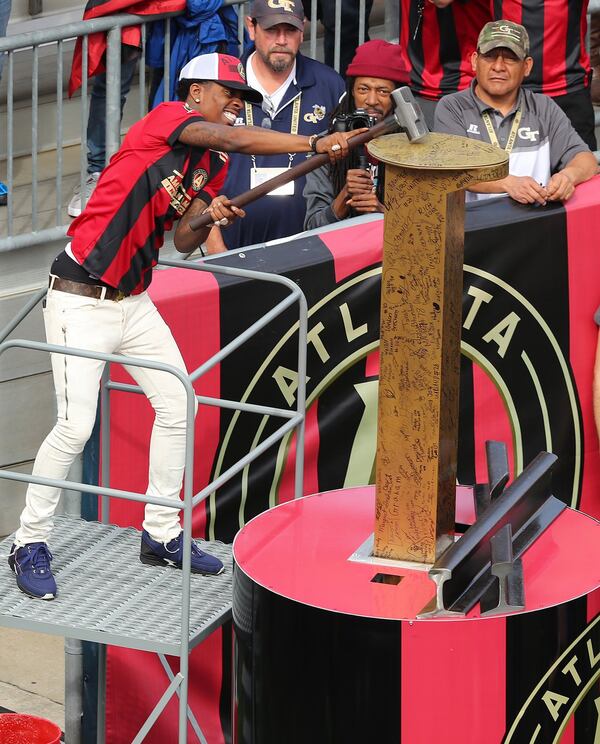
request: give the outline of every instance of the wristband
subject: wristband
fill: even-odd
[[[308,142],[310,149],[313,153],[317,153],[317,142],[321,139],[327,135],[318,134],[314,134],[309,137]]]

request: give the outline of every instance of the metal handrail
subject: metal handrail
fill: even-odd
[[[106,362],[164,371],[177,377],[183,385],[188,397],[195,398],[195,393],[188,375],[177,368],[162,362],[156,362],[121,355],[87,351],[83,349],[21,339],[14,339],[0,343],[0,355],[11,348],[17,348],[89,359],[94,359]],[[166,498],[155,496],[150,497],[133,492],[90,485],[67,480],[49,478],[0,469],[0,479],[5,479],[42,485],[75,490],[84,490],[90,493],[147,502],[175,508],[179,508],[181,504],[180,500]]]
[[[165,25],[165,65],[163,70],[166,88],[168,90],[170,48],[170,19],[182,13],[166,13],[157,15],[140,16],[129,14],[122,14],[69,23],[61,26],[18,34],[0,39],[0,53],[9,52],[5,73],[8,77],[7,102],[7,168],[8,202],[7,236],[0,239],[0,253],[42,244],[65,238],[70,218],[63,216],[62,191],[64,132],[63,42],[78,37],[82,38],[82,68],[80,132],[80,141],[85,143],[88,118],[88,37],[94,33],[106,33],[106,110],[105,151],[107,160],[117,150],[120,142],[121,96],[121,32],[124,27],[141,26],[143,55],[145,50],[147,24],[162,19]],[[41,46],[52,43],[57,44],[56,117],[56,149],[57,157],[56,180],[56,226],[38,229],[38,176],[39,50]],[[13,202],[14,182],[14,55],[16,51],[33,48],[32,78],[31,154],[32,168],[31,202],[32,232],[15,235]],[[87,162],[85,148],[81,147],[79,180],[82,191],[86,180]],[[140,99],[140,119],[146,111],[144,95]],[[145,67],[141,65],[140,82],[145,87]]]
[[[87,36],[92,33],[101,32],[107,32],[114,28],[123,28],[166,18],[182,15],[182,11],[152,15],[146,15],[118,14],[64,24],[53,28],[43,29],[7,36],[0,39],[0,52],[11,51],[33,47],[54,42],[63,41],[79,37]],[[225,0],[224,5],[231,4]]]
[[[304,433],[306,389],[307,303],[303,293],[293,281],[284,276],[214,264],[210,262],[165,261],[160,263],[173,267],[216,273],[278,284],[289,291],[290,301],[280,302],[251,326],[252,332],[242,334],[190,374],[168,364],[114,354],[107,354],[23,339],[5,340],[48,292],[46,288],[38,292],[0,333],[0,355],[10,349],[16,348],[102,360],[108,365],[115,363],[165,371],[180,380],[185,389],[187,401],[183,507],[181,501],[109,487],[110,449],[110,412],[109,389],[116,389],[139,393],[139,386],[110,383],[106,368],[101,387],[101,411],[103,423],[101,441],[102,472],[99,486],[20,473],[8,470],[0,470],[0,478],[93,493],[101,496],[103,521],[108,521],[108,498],[112,497],[179,508],[183,513],[183,533],[184,537],[180,653],[180,672],[175,679],[169,674],[170,685],[142,726],[135,741],[141,741],[160,714],[167,701],[177,694],[179,698],[179,742],[185,744],[187,737],[187,721],[191,713],[187,701],[189,675],[191,544],[192,509],[295,428],[297,432],[295,485],[296,497],[302,496],[304,457]],[[278,415],[288,420],[267,438],[198,493],[193,495],[195,399],[209,400],[215,406],[221,401],[196,395],[192,386],[192,375],[196,379],[238,348],[296,301],[298,305],[298,386],[295,412],[243,403],[234,404],[240,410]],[[192,720],[194,731],[202,733],[198,723]]]
[[[110,157],[118,148],[120,137],[121,29],[141,25],[142,37],[142,55],[145,50],[145,30],[148,23],[162,19],[165,25],[165,48],[163,69],[166,91],[168,88],[170,49],[170,19],[182,13],[163,13],[155,15],[120,14],[68,23],[56,27],[17,34],[0,39],[0,53],[9,53],[4,73],[8,78],[7,111],[7,165],[8,203],[7,236],[0,238],[0,254],[64,239],[70,220],[64,216],[62,179],[63,175],[62,149],[64,145],[63,108],[63,44],[68,40],[82,37],[82,66],[81,111],[79,126],[81,143],[85,142],[88,117],[87,39],[91,33],[105,33],[107,37],[106,63],[107,83],[106,156]],[[15,230],[13,197],[14,187],[15,114],[14,103],[14,53],[26,49],[33,49],[31,153],[33,174],[31,189],[32,231],[24,232]],[[39,47],[49,44],[57,44],[56,107],[57,155],[54,226],[40,227],[38,215],[38,158],[39,138],[38,109],[40,104],[38,92],[40,64],[38,54]],[[249,11],[249,4],[236,0],[223,0],[223,6],[239,6],[238,41],[241,53],[244,36],[244,14]],[[385,32],[386,38],[391,38],[397,31],[394,19],[398,14],[393,0],[384,0],[386,17]],[[313,21],[310,25],[309,46],[311,56],[316,57],[318,26],[316,22],[317,2],[312,0],[311,8]],[[359,28],[359,43],[366,37],[365,0],[359,0],[360,19]],[[84,187],[87,166],[84,146],[81,150],[79,177],[80,189]],[[335,34],[335,68],[339,68],[341,28],[338,23]],[[140,65],[140,89],[145,88],[145,67]],[[336,18],[341,19],[341,0],[336,0]],[[140,118],[147,111],[140,104]]]

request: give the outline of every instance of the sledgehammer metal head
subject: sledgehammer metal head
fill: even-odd
[[[426,137],[429,131],[419,104],[415,100],[411,91],[407,86],[403,86],[394,90],[391,95],[394,102],[394,110],[393,114],[396,121],[401,130],[405,132],[410,142],[417,142]]]

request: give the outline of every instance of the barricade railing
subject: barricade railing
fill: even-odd
[[[64,150],[70,143],[64,143],[64,113],[66,97],[64,67],[65,43],[77,37],[82,38],[82,78],[79,115],[81,148],[80,157],[80,182],[82,193],[87,174],[86,135],[89,111],[88,48],[90,35],[99,32],[106,33],[106,160],[118,149],[120,140],[121,102],[121,32],[124,27],[141,26],[141,54],[144,59],[146,45],[147,27],[150,22],[162,20],[164,24],[165,44],[163,71],[166,93],[169,87],[170,29],[169,19],[176,14],[165,14],[154,16],[139,16],[123,14],[62,25],[54,28],[10,36],[0,39],[0,53],[8,53],[3,73],[7,88],[6,115],[6,181],[8,188],[6,235],[0,237],[0,252],[36,245],[59,239],[65,235],[69,222],[63,203]],[[31,51],[31,230],[23,232],[15,228],[14,186],[15,176],[14,168],[15,102],[15,55],[24,50]],[[56,109],[55,113],[56,143],[54,206],[54,225],[42,227],[39,223],[39,107],[40,49],[49,45],[56,45]],[[147,112],[144,92],[146,88],[146,67],[141,63],[139,71],[139,85],[140,89],[139,118]]]
[[[88,48],[90,35],[99,32],[106,33],[106,160],[116,151],[120,142],[121,96],[121,30],[128,27],[141,26],[141,61],[145,59],[148,23],[163,21],[165,38],[163,68],[165,100],[168,100],[171,44],[170,19],[178,13],[149,16],[123,14],[66,24],[52,28],[0,38],[0,53],[7,53],[2,82],[6,87],[6,148],[3,154],[4,137],[0,135],[0,156],[6,159],[6,175],[0,177],[8,186],[8,199],[5,228],[0,234],[0,253],[42,244],[63,238],[70,222],[64,204],[66,197],[64,182],[64,149],[73,144],[72,138],[65,140],[66,77],[70,68],[70,58],[65,60],[68,45],[77,37],[82,38],[82,80],[78,111],[80,151],[79,178],[83,206],[85,202],[85,182],[87,175],[87,157],[86,146],[89,108],[88,95],[94,82],[88,80]],[[21,153],[15,151],[15,97],[20,92],[15,89],[15,60],[22,51],[31,55],[31,137],[29,150],[31,157],[31,213],[20,202],[17,215],[15,199],[15,158]],[[40,50],[44,48],[46,55],[48,45],[55,45],[55,113],[56,145],[54,189],[52,195],[53,210],[48,210],[48,198],[40,193]],[[387,39],[397,35],[398,11],[395,0],[384,0],[385,17],[384,32]],[[250,11],[250,3],[237,0],[224,0],[223,6],[238,6],[238,45],[241,53],[244,36],[244,18]],[[342,0],[335,0],[336,25],[334,43],[335,68],[339,69],[342,28]],[[145,64],[139,64],[139,119],[147,112],[147,77]],[[360,16],[358,42],[362,43],[367,31],[366,0],[358,0]],[[317,56],[318,23],[312,22],[308,36],[308,52],[313,58]],[[317,0],[311,0],[310,11],[312,19],[317,18]],[[43,216],[39,215],[42,196],[45,200]]]
[[[218,265],[211,261],[194,262],[173,260],[159,262],[166,266],[206,272],[277,284],[287,291],[286,296],[223,348],[189,374],[165,363],[113,354],[109,354],[8,337],[47,294],[47,288],[37,292],[7,326],[0,333],[0,356],[12,348],[100,360],[107,363],[100,390],[100,410],[103,423],[100,444],[101,472],[98,486],[73,481],[26,474],[10,470],[0,470],[0,478],[100,495],[102,522],[108,523],[109,498],[118,498],[178,508],[183,511],[184,541],[181,630],[179,647],[180,671],[177,676],[168,670],[169,687],[140,730],[134,741],[141,742],[168,701],[176,693],[179,697],[179,744],[187,742],[187,721],[188,717],[201,742],[205,739],[187,704],[188,672],[188,655],[190,647],[190,566],[192,515],[193,508],[260,456],[271,446],[296,429],[295,496],[300,498],[303,488],[307,339],[307,303],[302,291],[293,281],[284,276]],[[140,386],[114,382],[109,379],[110,363],[163,371],[176,377],[184,387],[187,399],[186,435],[183,501],[110,487],[110,390],[142,394]],[[196,395],[192,383],[212,369],[289,308],[298,304],[298,382],[296,408],[292,410]],[[193,492],[195,401],[199,404],[282,418],[285,422],[259,444],[197,493]],[[103,637],[103,643],[127,645],[107,629]],[[31,629],[31,624],[13,616],[10,624]],[[101,690],[98,703],[100,710],[104,710],[105,691]],[[100,669],[104,667],[106,648],[101,644]],[[103,720],[98,719],[99,742],[104,741],[102,730]],[[163,655],[158,653],[166,672],[168,665]],[[113,578],[106,575],[105,579],[108,583]],[[45,632],[53,631],[45,624]]]

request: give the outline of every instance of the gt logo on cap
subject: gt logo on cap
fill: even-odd
[[[494,35],[498,35],[498,32],[511,36],[513,36],[518,39],[520,38],[519,34],[518,34],[517,30],[510,26],[506,25],[502,25],[498,27],[498,31]]]
[[[270,8],[277,9],[281,9],[287,12],[293,12],[295,7],[295,3],[291,0],[268,0],[267,4]]]

